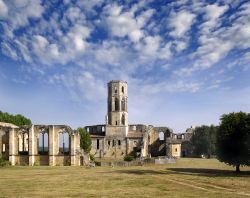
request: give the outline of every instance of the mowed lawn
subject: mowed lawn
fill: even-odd
[[[46,166],[34,167],[14,167],[0,168],[0,197],[93,197],[184,197],[240,197],[250,197],[250,167],[242,168],[242,173],[238,175],[233,172],[233,168],[217,161],[214,159],[179,159],[176,164],[160,165],[135,166],[131,167],[97,167],[93,168],[79,167],[50,167]]]

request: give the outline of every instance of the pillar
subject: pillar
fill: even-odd
[[[55,143],[54,145],[55,137],[55,130],[54,126],[53,126],[49,128],[49,164],[50,166],[54,166],[56,165],[55,162]]]
[[[15,137],[15,131],[13,127],[11,130],[10,128],[9,135],[9,160],[12,166],[14,166],[16,163],[16,157],[17,153]]]
[[[35,155],[34,149],[35,145],[34,141],[35,137],[34,132],[34,126],[33,124],[29,130],[29,152],[28,150],[29,156],[29,166],[34,166],[35,160],[35,158],[34,153]]]
[[[70,139],[71,141],[70,156],[71,154],[71,166],[75,166],[76,164],[76,155],[75,157],[76,153],[76,134],[72,134]]]

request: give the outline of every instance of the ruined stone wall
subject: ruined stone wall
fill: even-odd
[[[141,153],[142,143],[142,138],[130,138],[128,139],[127,140],[127,153],[130,155],[134,155],[132,156],[139,157],[137,156],[136,155],[136,154]]]
[[[125,138],[128,132],[128,127],[126,126],[106,126],[106,137],[110,138],[114,137],[115,138],[123,138],[121,139]]]
[[[104,157],[107,158],[123,158],[126,154],[126,140],[123,138],[116,137],[112,136],[106,137],[93,137],[92,135],[91,140],[92,138],[92,142],[91,155],[92,153],[95,157],[100,158]],[[99,140],[99,149],[97,149],[97,140]]]
[[[161,156],[165,156],[166,154],[166,138],[168,137],[169,133],[169,129],[166,127],[154,127],[149,134],[149,153],[150,153],[152,157]],[[164,135],[162,140],[160,140],[160,133],[163,133]]]

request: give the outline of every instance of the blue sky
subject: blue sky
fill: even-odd
[[[245,0],[192,1],[188,0],[170,1],[146,1],[142,0],[138,1],[83,0],[79,1],[61,0],[46,1],[34,0],[0,0],[0,109],[14,114],[20,113],[32,119],[34,124],[68,124],[74,128],[87,125],[104,123],[106,111],[107,81],[121,79],[128,82],[129,94],[128,104],[129,118],[129,123],[137,123],[150,124],[157,126],[169,126],[177,132],[182,132],[191,125],[218,124],[220,116],[224,113],[235,111],[240,111],[250,112],[250,2]]]

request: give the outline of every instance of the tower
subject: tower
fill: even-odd
[[[120,126],[118,127],[126,126],[127,128],[128,124],[128,120],[127,101],[128,96],[127,91],[127,82],[123,81],[110,81],[108,84],[108,97],[107,101],[108,111],[107,113],[108,117],[107,121],[107,125],[112,126]]]

